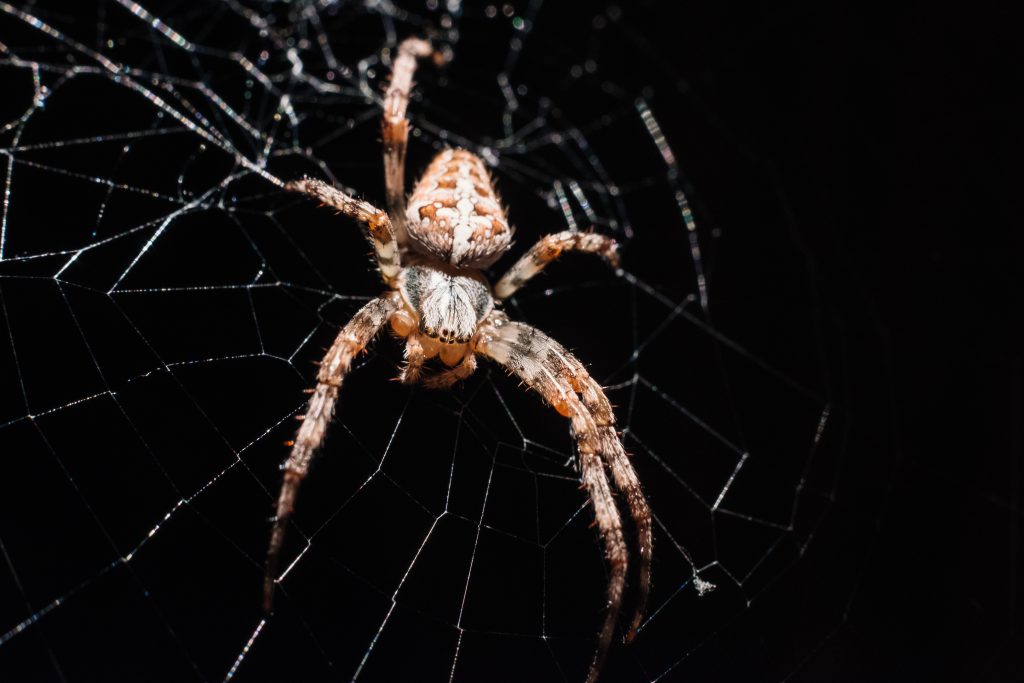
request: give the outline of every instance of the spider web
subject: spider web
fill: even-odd
[[[634,645],[613,645],[606,680],[679,680],[704,669],[699,656],[812,547],[834,494],[843,438],[823,371],[818,302],[775,189],[751,170],[722,187],[720,168],[743,161],[643,36],[641,20],[612,4],[578,12],[539,1],[516,4],[277,2],[142,3],[100,0],[72,13],[56,3],[0,3],[0,188],[0,307],[4,386],[0,430],[5,469],[0,500],[0,671],[29,671],[31,680],[397,680],[580,680],[589,663],[604,604],[605,569],[565,421],[496,368],[486,367],[452,392],[429,392],[393,383],[401,348],[391,339],[378,340],[347,381],[329,439],[301,495],[274,617],[259,612],[263,564],[281,463],[323,348],[358,307],[382,289],[354,225],[280,191],[282,181],[307,173],[330,178],[348,191],[384,204],[378,117],[391,46],[410,33],[429,34],[453,52],[443,71],[423,64],[411,106],[410,177],[444,146],[465,146],[488,160],[517,231],[516,256],[544,232],[594,227],[623,243],[623,271],[568,257],[517,295],[508,310],[573,349],[606,387],[655,515],[654,587],[648,616]],[[737,197],[762,205],[763,224],[731,223],[725,206]]]

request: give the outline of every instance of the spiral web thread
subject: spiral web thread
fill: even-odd
[[[596,228],[625,244],[625,269],[612,275],[595,267],[571,284],[554,274],[515,301],[510,311],[560,336],[540,311],[565,311],[581,297],[608,296],[607,320],[587,329],[617,328],[627,336],[598,374],[616,405],[625,442],[647,487],[656,519],[655,594],[639,640],[626,656],[646,680],[658,680],[678,667],[715,632],[694,615],[689,636],[643,650],[643,635],[699,609],[741,611],[810,544],[835,489],[821,465],[823,440],[833,432],[830,401],[710,323],[709,262],[702,253],[718,236],[698,229],[680,162],[659,121],[656,93],[605,75],[600,56],[623,16],[615,5],[597,8],[582,21],[592,33],[586,52],[538,57],[532,31],[546,18],[544,2],[463,8],[459,2],[401,7],[382,2],[351,8],[334,2],[173,4],[163,11],[125,0],[100,0],[76,18],[44,3],[0,4],[0,66],[6,99],[0,130],[3,181],[0,214],[0,335],[11,369],[0,421],[0,442],[24,437],[35,446],[4,468],[17,475],[20,462],[45,463],[39,481],[77,517],[92,553],[63,560],[72,568],[55,580],[26,569],[46,560],[25,537],[59,545],[62,533],[7,516],[22,532],[0,536],[9,592],[18,603],[0,622],[0,656],[37,635],[43,647],[36,664],[64,679],[65,661],[56,616],[81,610],[84,597],[108,586],[142,595],[140,604],[111,618],[145,623],[200,680],[244,680],[253,652],[275,653],[273,621],[259,615],[257,595],[276,469],[316,359],[341,322],[378,288],[363,256],[334,273],[317,240],[358,252],[363,246],[349,225],[332,235],[295,224],[301,206],[278,189],[299,173],[321,174],[366,197],[379,187],[380,157],[374,150],[390,46],[414,31],[452,49],[451,71],[425,74],[412,104],[413,148],[468,147],[487,160],[506,195],[531,196],[550,230]],[[287,600],[295,572],[342,574],[371,589],[379,608],[352,613],[339,600],[334,618],[360,623],[343,654],[308,613],[293,616],[321,664],[338,678],[375,680],[372,670],[403,647],[389,638],[402,612],[422,614],[452,637],[442,658],[453,681],[471,664],[478,637],[539,644],[551,652],[547,667],[569,679],[585,663],[601,607],[601,559],[575,469],[564,423],[537,408],[500,371],[484,373],[447,399],[431,453],[410,430],[431,397],[388,385],[388,431],[366,435],[342,405],[332,437],[362,468],[337,470],[350,487],[343,497],[323,489],[302,493],[324,507],[306,517],[280,584]],[[183,551],[185,517],[213,537],[235,574],[238,603],[223,643],[204,644],[221,655],[210,663],[151,581],[147,555]],[[571,88],[599,90],[606,104],[583,121],[566,114],[558,97],[519,79],[521,61],[551,58]],[[404,529],[395,554],[378,558],[382,575],[347,560],[354,547],[335,544],[370,514],[385,516]],[[91,494],[96,439],[148,472],[117,505]],[[532,558],[522,622],[498,607],[485,579],[489,565],[523,552]],[[443,560],[457,588],[431,602],[416,579],[451,526],[466,534],[466,552]],[[630,265],[630,247],[655,230],[681,245],[675,272],[651,275]],[[749,381],[775,399],[768,405],[782,442],[750,435],[739,403]],[[579,622],[554,621],[554,603],[575,571],[590,577]],[[486,44],[505,56],[498,71],[474,68],[481,81],[459,79],[459,52]],[[460,126],[443,93],[490,105],[483,136]],[[141,401],[165,402],[189,448],[168,446]],[[433,500],[404,469],[412,451],[441,477]],[[506,524],[504,488],[526,485],[527,521]],[[684,392],[657,360],[676,353],[689,383],[712,382]],[[365,365],[383,367],[397,359],[395,347],[379,343]],[[604,151],[625,140],[642,163],[630,167]],[[360,501],[382,487],[397,501],[375,512]],[[199,556],[194,580],[204,582],[216,559]],[[212,510],[233,506],[236,489],[246,492],[229,522]],[[660,225],[632,218],[658,204]],[[235,392],[212,395],[209,385],[229,385],[245,374]],[[119,116],[83,115],[81,101]],[[219,409],[223,400],[248,417],[240,422]],[[586,362],[588,341],[567,339]],[[521,227],[520,250],[540,233]]]

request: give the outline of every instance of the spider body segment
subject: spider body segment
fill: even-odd
[[[635,612],[626,639],[631,640],[642,620],[649,590],[652,543],[651,514],[636,474],[616,432],[614,412],[601,387],[569,351],[534,327],[510,320],[495,304],[508,297],[564,251],[581,251],[599,255],[615,267],[619,263],[615,241],[599,234],[566,231],[542,237],[492,288],[482,270],[494,263],[510,248],[512,232],[483,160],[468,150],[446,149],[434,157],[407,201],[404,192],[404,165],[409,123],[405,116],[417,58],[436,56],[428,41],[412,38],[400,44],[393,62],[391,83],[385,95],[383,129],[387,211],[351,197],[323,181],[309,178],[288,183],[285,189],[312,196],[365,226],[387,291],[369,302],[344,326],[322,360],[306,412],[287,458],[271,536],[264,586],[264,609],[271,612],[281,548],[300,485],[325,437],[341,385],[354,357],[385,327],[404,340],[406,362],[398,379],[432,388],[446,388],[474,373],[479,355],[502,365],[565,417],[576,440],[582,485],[589,493],[609,567],[608,606],[586,681],[593,683],[600,672],[613,632],[623,595],[629,559],[621,518],[607,474],[623,498],[635,526],[640,561]],[[426,362],[439,359],[441,370],[426,369]]]

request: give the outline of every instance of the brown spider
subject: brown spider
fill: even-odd
[[[582,363],[559,344],[531,326],[510,320],[494,303],[508,297],[566,250],[598,254],[615,267],[619,261],[614,240],[597,234],[566,231],[542,237],[492,288],[481,271],[509,249],[512,232],[483,161],[468,150],[449,149],[437,154],[416,186],[406,206],[403,177],[409,124],[405,115],[417,58],[433,56],[438,63],[443,61],[426,40],[408,38],[398,48],[384,102],[383,136],[388,212],[349,196],[322,181],[309,178],[288,183],[285,189],[310,195],[366,226],[382,277],[389,290],[360,309],[338,335],[322,361],[306,413],[286,462],[269,549],[264,588],[264,609],[271,612],[280,550],[300,485],[327,431],[341,384],[354,357],[389,323],[393,332],[405,341],[406,364],[400,375],[401,381],[436,388],[448,387],[474,372],[477,354],[494,360],[535,390],[570,423],[577,445],[582,483],[589,493],[610,569],[607,612],[587,678],[592,683],[600,672],[619,611],[629,562],[620,516],[605,470],[610,471],[616,488],[623,494],[637,530],[640,561],[637,606],[626,640],[632,640],[642,620],[649,590],[652,549],[651,513],[634,469],[617,436],[613,409],[599,384],[590,377]],[[437,356],[446,369],[425,374],[424,362]]]

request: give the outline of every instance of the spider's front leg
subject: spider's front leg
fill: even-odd
[[[614,427],[614,414],[600,386],[593,380],[579,361],[562,346],[536,329],[521,323],[511,322],[501,313],[494,313],[480,331],[477,351],[504,366],[535,390],[560,413],[571,419],[571,430],[577,441],[582,482],[589,492],[609,565],[608,606],[604,624],[599,635],[597,648],[586,681],[593,683],[600,672],[612,637],[623,594],[628,560],[619,511],[612,496],[605,469],[609,468],[618,487],[624,492],[637,530],[641,557],[638,607],[630,628],[631,637],[641,621],[649,587],[650,563],[652,550],[651,515],[635,472],[624,451]]]
[[[568,251],[579,251],[599,255],[613,267],[619,267],[618,245],[612,238],[592,232],[563,231],[542,237],[524,254],[494,286],[495,298],[504,299],[510,296],[550,263]]]
[[[269,547],[264,586],[263,606],[266,612],[271,613],[279,558],[288,522],[293,512],[299,487],[307,473],[311,462],[326,435],[341,384],[350,367],[352,360],[377,334],[401,305],[399,295],[393,291],[367,303],[340,332],[323,359],[307,410],[292,446],[291,453],[283,465],[284,474]]]

